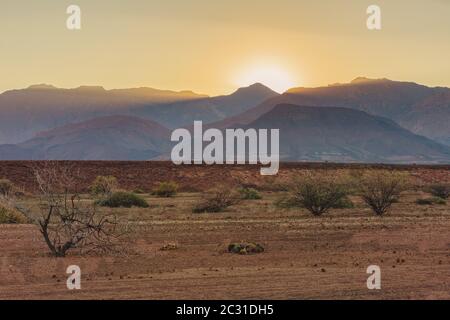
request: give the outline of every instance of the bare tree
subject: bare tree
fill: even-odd
[[[106,251],[114,250],[120,235],[118,231],[118,222],[115,216],[99,214],[95,205],[87,201],[82,200],[76,188],[76,177],[80,174],[71,167],[57,162],[45,162],[44,164],[35,168],[34,172],[39,191],[41,215],[35,220],[46,243],[52,254],[57,257],[65,257],[68,251],[72,249],[78,249],[82,252],[87,252],[95,250]]]

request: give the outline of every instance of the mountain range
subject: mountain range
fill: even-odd
[[[102,87],[94,86],[84,86],[73,89],[61,89],[48,85],[35,85],[25,89],[8,91],[0,95],[0,143],[16,144],[31,138],[38,132],[69,124],[111,115],[124,115],[137,116],[147,119],[156,121],[168,127],[172,128],[191,123],[195,120],[216,121],[242,112],[256,106],[268,98],[279,94],[260,84],[256,84],[247,88],[241,88],[231,95],[219,97],[210,97],[187,91],[178,92],[145,88],[106,90]]]
[[[0,145],[1,159],[6,160],[45,160],[49,159],[56,160],[147,160],[158,156],[163,152],[167,152],[170,147],[170,131],[156,122],[129,116],[106,116],[78,123],[56,128],[48,131],[38,133],[35,137],[25,142],[14,145]]]
[[[101,87],[81,87],[73,89],[61,89],[46,85],[39,85],[20,90],[7,91],[0,96],[0,160],[39,159],[84,160],[147,160],[167,157],[171,147],[170,138],[171,129],[191,126],[194,120],[202,120],[206,126],[220,128],[279,128],[281,160],[292,161],[378,162],[401,163],[450,163],[450,89],[441,87],[432,88],[414,83],[360,77],[347,84],[337,84],[315,88],[293,88],[280,95],[260,83],[241,89],[229,95],[211,97],[188,91],[178,92],[148,88],[105,90]]]
[[[401,127],[391,120],[349,108],[335,107],[320,107],[300,106],[288,104],[280,104],[254,121],[247,125],[248,128],[263,129],[280,129],[280,159],[287,161],[365,162],[370,163],[376,162],[401,163],[433,163],[446,162],[450,157],[450,148],[422,136],[416,135]]]
[[[278,105],[284,103],[289,104],[313,106],[326,106],[350,108],[366,112],[373,115],[382,116],[392,120],[412,132],[429,138],[445,144],[450,145],[450,128],[448,124],[450,120],[450,88],[438,87],[432,88],[410,82],[402,82],[385,79],[371,79],[360,77],[347,84],[335,84],[324,87],[312,88],[293,88],[283,94],[267,100],[261,104],[235,117],[231,117],[213,124],[213,126],[222,127],[244,125],[249,123]]]

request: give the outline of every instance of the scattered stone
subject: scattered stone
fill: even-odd
[[[228,246],[228,251],[231,253],[243,255],[256,254],[264,252],[264,248],[260,244],[254,243],[233,243]]]
[[[173,243],[169,243],[165,245],[158,250],[162,251],[169,251],[178,249],[178,247],[177,243],[171,242]]]

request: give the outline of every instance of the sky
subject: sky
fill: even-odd
[[[0,91],[43,83],[69,88],[84,85],[101,85],[108,89],[146,86],[174,90],[188,90],[211,95],[227,94],[242,86],[260,81],[278,91],[297,86],[313,87],[349,81],[359,76],[411,81],[433,86],[450,86],[450,0],[335,0],[313,1],[291,0],[79,0],[0,0]],[[382,29],[378,31],[367,30],[367,7],[373,3],[381,7]],[[66,26],[66,8],[73,3],[81,8],[81,30],[68,30]]]

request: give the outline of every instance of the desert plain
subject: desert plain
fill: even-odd
[[[85,201],[91,201],[88,191],[89,183],[99,175],[115,175],[123,188],[129,190],[140,189],[150,208],[101,208],[129,221],[132,228],[122,252],[82,255],[74,251],[64,258],[55,258],[50,255],[37,226],[30,224],[16,224],[0,225],[0,299],[300,299],[450,299],[450,205],[417,205],[416,200],[427,196],[421,188],[431,183],[450,182],[450,168],[446,166],[392,166],[313,164],[282,164],[278,177],[260,177],[259,167],[237,166],[175,166],[169,163],[155,162],[72,162],[80,169],[79,186]],[[304,170],[328,170],[331,174],[345,170],[376,170],[381,168],[408,172],[415,182],[415,187],[403,192],[400,199],[385,216],[375,216],[357,195],[350,196],[355,208],[335,209],[317,218],[302,208],[279,208],[274,203],[287,192],[278,187],[284,180]],[[219,183],[232,186],[239,181],[254,186],[263,197],[258,200],[244,200],[220,213],[192,213],[192,207],[205,191]],[[22,205],[37,209],[36,191],[31,168],[39,162],[0,162],[0,177],[9,179],[28,194],[20,200]],[[229,254],[228,244],[241,241],[261,244],[265,249],[263,253],[250,255]],[[157,181],[176,181],[180,187],[178,194],[171,198],[159,198],[150,193]],[[71,265],[78,265],[82,270],[81,290],[68,290],[66,268]],[[378,265],[381,269],[381,290],[369,290],[366,283],[369,275],[365,272],[370,265]]]

